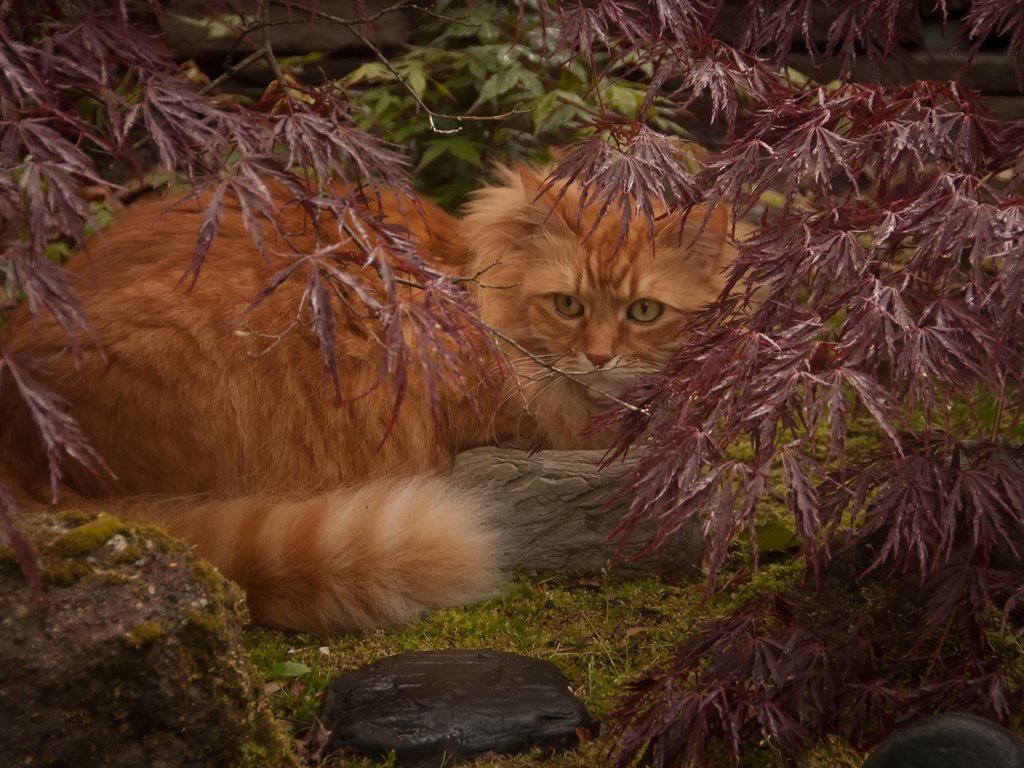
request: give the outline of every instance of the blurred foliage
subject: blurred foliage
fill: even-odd
[[[678,108],[666,100],[656,100],[645,116],[637,113],[643,106],[649,65],[639,65],[629,71],[621,66],[603,74],[580,58],[562,60],[544,51],[555,31],[542,20],[535,2],[524,2],[522,8],[495,0],[439,0],[434,7],[436,14],[414,28],[410,50],[386,64],[376,60],[360,66],[340,81],[350,99],[361,107],[358,126],[405,147],[413,161],[416,187],[448,209],[457,206],[478,184],[489,162],[549,162],[551,149],[594,133],[596,120],[618,115],[628,122],[640,117],[663,132],[686,136]]]

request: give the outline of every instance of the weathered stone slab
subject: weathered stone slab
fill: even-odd
[[[510,549],[508,560],[520,571],[554,570],[566,574],[597,574],[612,563],[615,573],[637,576],[654,573],[681,575],[695,572],[703,557],[704,543],[699,524],[687,525],[659,553],[630,560],[647,546],[655,535],[654,521],[638,526],[620,554],[619,541],[608,538],[626,513],[630,500],[627,496],[610,503],[630,465],[619,462],[600,469],[603,451],[540,451],[532,453],[511,448],[477,448],[458,454],[453,470],[455,480],[468,488],[485,491],[496,507],[494,519]]]
[[[327,685],[321,722],[331,732],[326,751],[349,750],[377,758],[394,751],[400,765],[439,764],[444,757],[462,759],[490,751],[512,753],[538,746],[557,750],[570,748],[593,736],[596,726],[583,704],[571,693],[568,680],[553,663],[501,651],[461,649],[404,653],[343,674]]]

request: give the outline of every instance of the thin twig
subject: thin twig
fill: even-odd
[[[465,120],[474,121],[496,121],[505,119],[514,115],[530,113],[534,110],[516,107],[504,113],[493,115],[453,115],[436,112],[427,105],[415,90],[406,76],[395,67],[387,56],[365,35],[350,21],[316,9],[313,14],[316,18],[343,26],[372,52],[375,57],[406,90],[427,116],[432,131],[439,134],[448,135],[458,133],[462,130],[461,122]],[[438,127],[435,120],[453,120],[460,124],[456,128],[446,129]]]
[[[364,25],[372,23],[386,15],[403,10],[413,10],[438,20],[445,21],[469,27],[477,27],[481,26],[467,21],[469,14],[461,16],[452,16],[438,12],[428,7],[403,0],[395,3],[367,16],[351,19],[343,19],[339,17],[335,22],[344,25]],[[309,5],[299,5],[293,0],[270,0],[272,6],[284,7],[291,9],[299,8],[314,16],[318,12]],[[292,24],[307,23],[305,18],[296,18],[270,22],[265,22],[274,26]]]
[[[583,374],[567,371],[545,361],[499,330],[487,326],[485,331],[508,344],[537,364],[553,372],[578,383],[587,389],[602,396],[632,412],[650,416],[649,409],[631,404],[592,385],[582,379]]]
[[[268,24],[264,24],[261,29],[262,42],[262,46],[265,52],[264,57],[270,67],[283,94],[287,87],[287,82],[284,74],[276,58],[273,53],[270,34],[272,27]],[[261,0],[258,4],[258,18],[262,21],[265,17],[269,21],[270,3],[266,0]]]
[[[279,333],[275,334],[264,333],[256,331],[245,325],[242,326],[234,333],[239,336],[273,340],[270,344],[260,351],[251,354],[252,358],[258,358],[267,354],[282,341],[287,336],[297,329],[303,326],[302,316],[306,300],[306,294],[304,293],[300,300],[299,306],[294,320],[289,325],[289,326]]]
[[[197,91],[198,95],[202,96],[207,94],[242,70],[246,68],[259,59],[266,57],[267,53],[266,48],[261,46],[236,64],[227,65],[223,73],[202,87]]]

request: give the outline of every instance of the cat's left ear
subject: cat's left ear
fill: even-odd
[[[709,278],[720,273],[732,260],[734,253],[728,242],[730,225],[729,211],[726,206],[720,205],[710,211],[700,206],[693,207],[684,220],[681,213],[675,212],[655,224],[656,249],[667,248],[677,251],[681,250],[694,267]]]

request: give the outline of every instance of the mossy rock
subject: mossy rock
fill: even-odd
[[[183,546],[154,528],[123,522],[104,515],[57,515],[40,512],[20,518],[19,527],[36,549],[49,607],[45,606],[16,568],[0,568],[0,751],[5,765],[116,766],[234,766],[241,768],[297,766],[288,740],[265,705],[261,682],[240,642],[245,609],[241,592]]]

